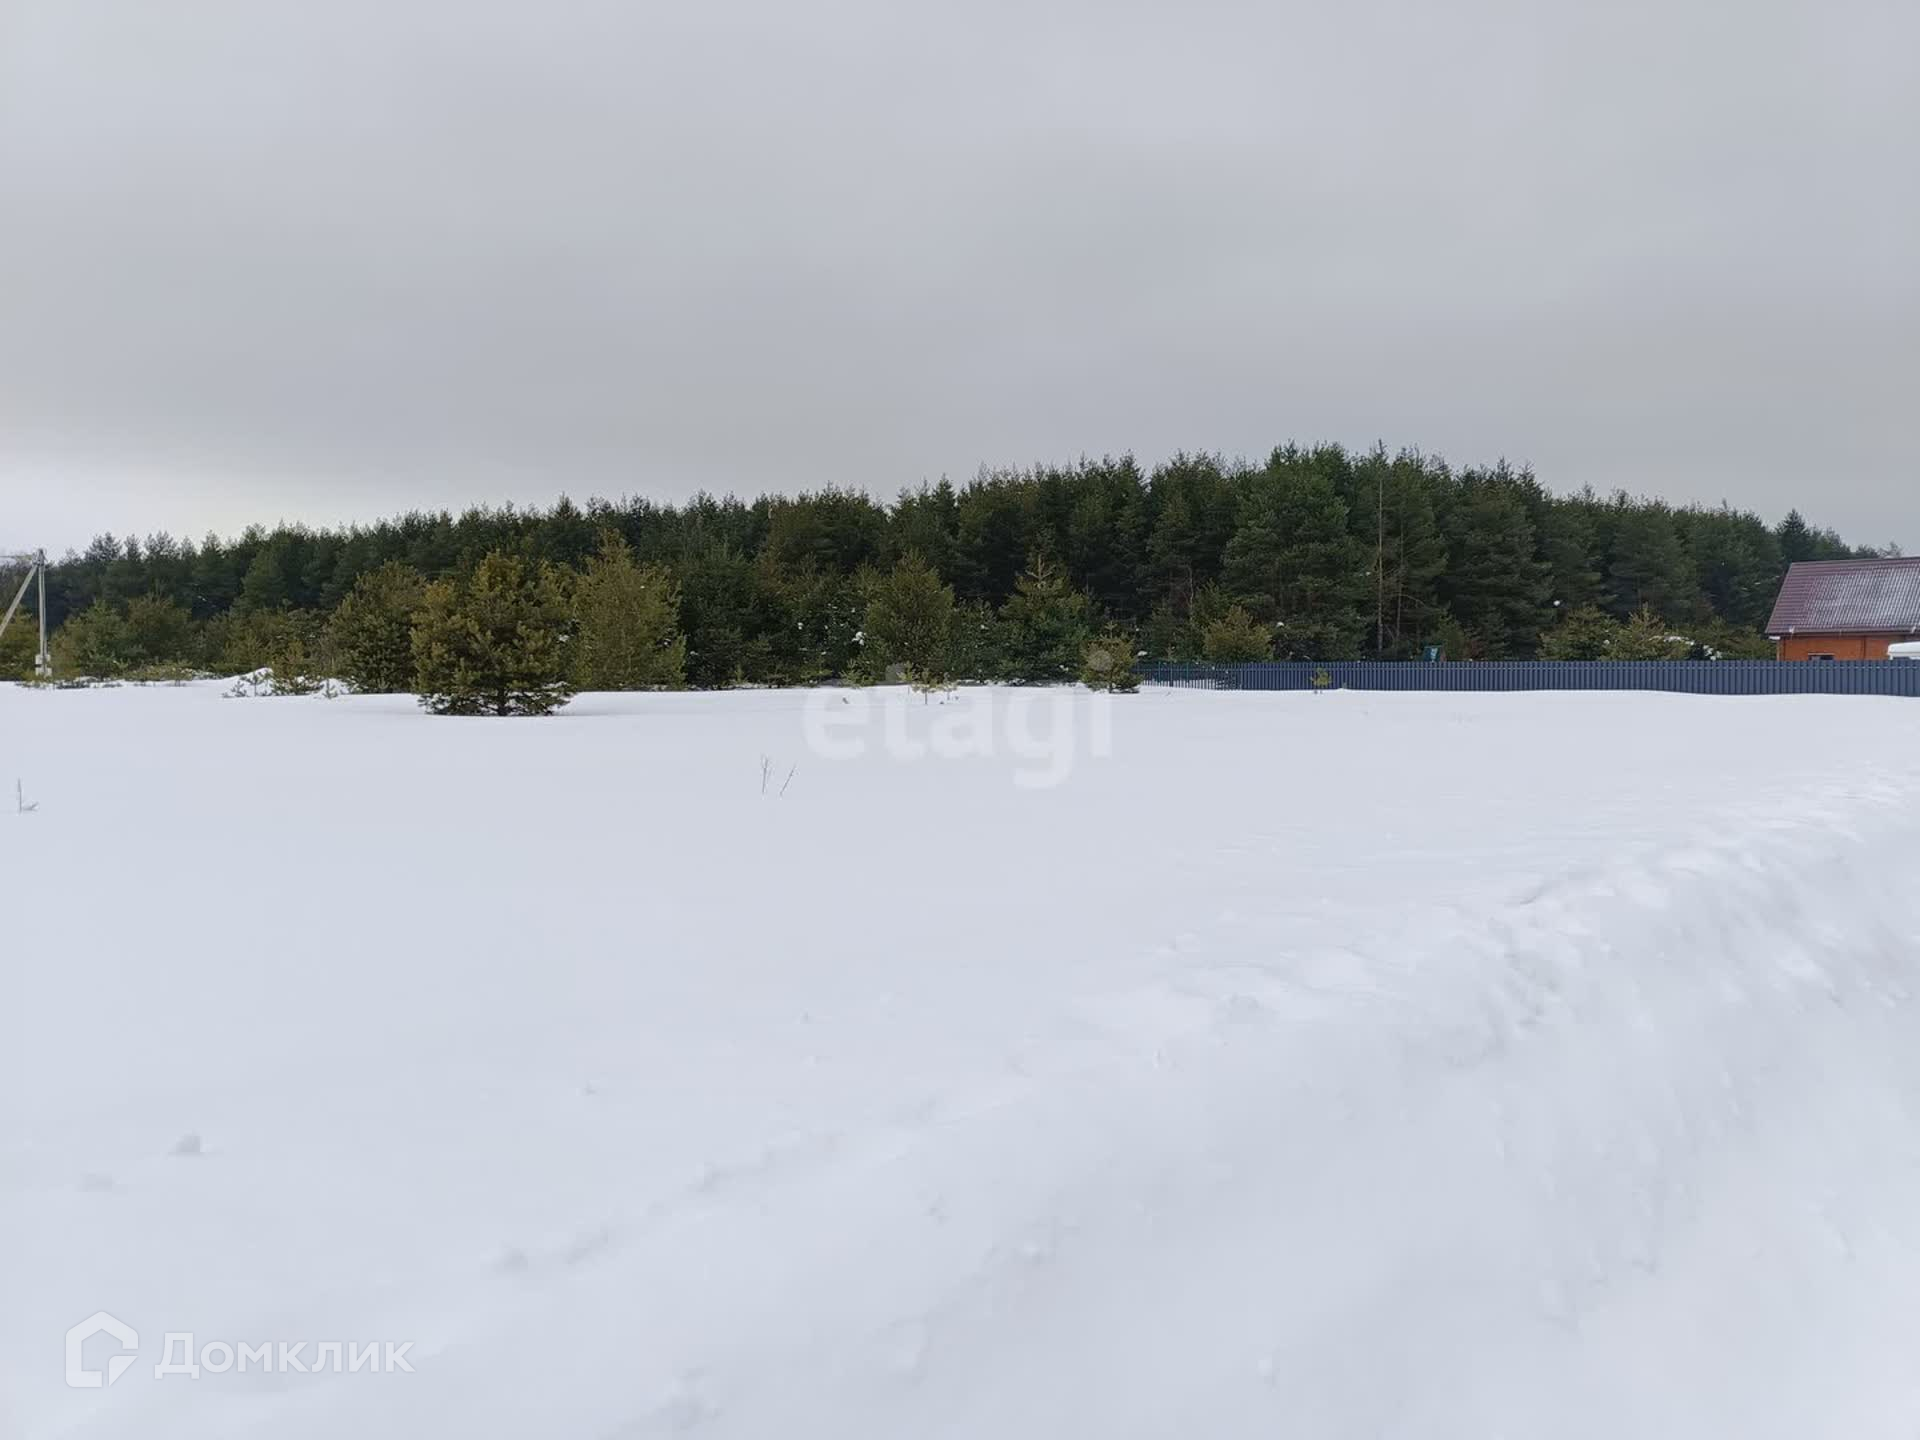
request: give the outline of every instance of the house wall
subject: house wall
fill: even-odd
[[[1778,659],[1788,661],[1804,661],[1814,654],[1830,654],[1837,660],[1886,660],[1889,645],[1915,638],[1909,635],[1896,633],[1870,636],[1853,635],[1829,636],[1799,634],[1782,638],[1776,645]]]

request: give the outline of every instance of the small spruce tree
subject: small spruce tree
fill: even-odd
[[[547,563],[530,564],[498,549],[486,555],[468,577],[429,584],[412,633],[416,686],[422,706],[437,714],[478,715],[544,715],[566,703],[572,693],[568,647],[568,604],[558,573]]]
[[[577,621],[574,642],[575,682],[579,689],[615,691],[682,688],[685,684],[686,641],[678,629],[679,590],[664,567],[637,564],[626,542],[614,530],[602,530],[599,549],[588,561],[586,571],[574,588],[574,611]]]
[[[916,553],[908,553],[886,574],[868,579],[868,600],[863,626],[862,669],[871,679],[905,672],[919,688],[947,688],[954,672],[956,615],[954,593]]]
[[[137,663],[152,666],[175,664],[190,659],[194,644],[193,621],[189,612],[173,601],[159,596],[138,596],[128,603],[126,628]]]
[[[1080,676],[1081,680],[1088,688],[1116,693],[1133,693],[1139,689],[1140,678],[1135,662],[1135,652],[1133,638],[1116,628],[1109,628],[1085,645]]]
[[[995,610],[983,601],[973,601],[960,606],[954,614],[952,675],[958,680],[989,682],[1005,678],[1006,667],[1002,647],[1003,627]]]
[[[1457,620],[1451,613],[1443,611],[1434,619],[1427,641],[1438,647],[1443,660],[1457,662],[1484,658],[1484,648],[1476,634]]]
[[[224,626],[212,627],[212,637],[219,645],[216,668],[231,674],[243,674],[279,663],[284,667],[291,643],[290,632],[299,626],[289,611],[238,607],[226,615]]]
[[[411,689],[414,677],[412,630],[414,618],[424,600],[426,583],[419,573],[395,560],[357,578],[331,621],[328,634],[342,677],[358,691],[369,693],[403,693]]]
[[[1002,608],[1008,678],[1028,683],[1067,683],[1078,677],[1086,644],[1092,635],[1091,607],[1087,597],[1071,587],[1063,574],[1043,557],[1036,556],[1015,584],[1015,591]]]
[[[119,675],[137,662],[138,656],[125,619],[101,598],[62,624],[51,640],[56,674],[65,677],[110,678]]]
[[[1169,602],[1162,601],[1155,606],[1141,632],[1139,645],[1152,660],[1184,660],[1193,658],[1192,627]]]
[[[1228,607],[1225,613],[1206,627],[1203,637],[1203,655],[1208,662],[1223,664],[1250,663],[1269,660],[1272,656],[1272,637],[1269,628],[1256,619],[1242,606],[1236,604]]]
[[[265,658],[273,679],[272,693],[277,696],[303,696],[315,693],[329,677],[328,653],[319,626],[309,612],[287,612],[284,617],[288,622],[274,631]]]
[[[1716,617],[1688,626],[1693,643],[1689,658],[1704,660],[1764,660],[1776,658],[1775,644],[1764,635],[1733,625]]]
[[[1239,602],[1217,583],[1206,583],[1195,591],[1187,619],[1190,632],[1188,640],[1197,658],[1203,657],[1204,636],[1208,628],[1224,616]]]
[[[1586,605],[1567,613],[1542,638],[1538,654],[1543,660],[1594,661],[1623,658],[1614,652],[1623,627],[1595,605]]]
[[[1668,625],[1647,605],[1642,605],[1621,627],[1609,658],[1627,661],[1684,660],[1692,653],[1693,644],[1690,639],[1672,634]]]

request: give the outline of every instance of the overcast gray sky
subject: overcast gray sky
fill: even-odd
[[[1920,543],[1920,8],[1910,0],[1456,0],[1061,0],[685,0],[0,0],[0,543],[81,544],[92,532],[233,530],[252,520],[327,522],[478,501],[858,485],[880,492],[991,466],[1131,450],[1149,463],[1183,447],[1257,456],[1284,438],[1418,446],[1462,464],[1510,457],[1559,490],[1590,484],[1809,515],[1859,541]]]

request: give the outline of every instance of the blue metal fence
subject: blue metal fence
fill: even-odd
[[[1141,672],[1145,683],[1222,690],[1283,690],[1477,691],[1500,692],[1559,690],[1658,691],[1710,695],[1846,694],[1920,698],[1920,662],[1655,661],[1643,662],[1514,661],[1496,662],[1359,662],[1271,662],[1227,665],[1196,662],[1163,662],[1146,665]]]

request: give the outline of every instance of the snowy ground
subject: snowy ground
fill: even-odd
[[[231,699],[203,686],[41,694],[0,686],[0,979],[0,1436],[765,1437],[769,1440],[1118,1437],[1914,1437],[1920,1420],[1920,702],[1846,698],[1149,693],[1112,703],[1000,693],[932,706],[785,693],[586,698],[548,722],[435,720],[403,700]],[[169,1331],[236,1346],[406,1344],[401,1364],[310,1374],[274,1362],[158,1379]],[[110,1387],[69,1388],[63,1335],[99,1310],[138,1330],[133,1361]],[[905,755],[937,725],[969,756]],[[97,1375],[123,1347],[98,1334],[79,1357]]]

